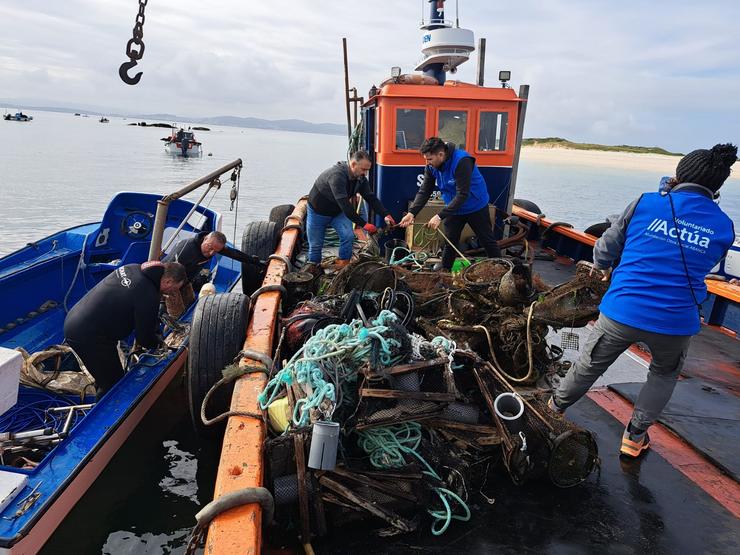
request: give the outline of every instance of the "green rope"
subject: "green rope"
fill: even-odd
[[[354,320],[348,324],[333,324],[319,330],[296,352],[284,368],[271,379],[257,398],[263,411],[273,402],[283,388],[295,382],[304,386],[308,394],[306,398],[298,400],[294,408],[293,424],[300,427],[308,425],[310,421],[310,410],[319,408],[328,400],[330,407],[324,412],[330,421],[337,403],[337,392],[334,384],[325,379],[325,372],[334,375],[341,376],[343,382],[355,382],[357,375],[357,370],[372,353],[374,342],[379,346],[379,360],[385,367],[399,363],[404,354],[398,352],[402,342],[391,337],[383,336],[390,331],[389,324],[397,322],[398,317],[390,311],[382,311],[367,329],[361,320]]]
[[[441,482],[441,478],[422,456],[417,451],[421,444],[422,436],[420,423],[414,422],[408,422],[401,424],[375,428],[358,432],[360,446],[369,456],[371,464],[376,468],[381,469],[398,468],[407,465],[405,455],[410,455],[416,458],[426,469],[421,472]],[[432,527],[432,534],[436,536],[442,535],[446,531],[453,520],[468,521],[471,517],[470,509],[464,501],[456,494],[448,489],[434,486],[433,490],[438,496],[444,508],[440,510],[427,510],[434,520]],[[456,502],[462,510],[464,514],[454,514],[450,501]]]
[[[409,251],[406,247],[398,246],[393,249],[389,263],[389,265],[399,265],[407,263],[412,263],[416,266],[416,271],[423,269],[424,263],[429,257],[428,253],[421,251]],[[407,252],[407,255],[400,258],[401,259],[396,260],[396,251],[400,250]]]

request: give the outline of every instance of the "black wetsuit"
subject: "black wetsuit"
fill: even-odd
[[[188,281],[192,282],[197,275],[210,259],[202,254],[201,247],[203,241],[210,232],[201,232],[195,236],[178,242],[170,252],[164,257],[163,262],[178,262],[184,265],[187,273]],[[218,253],[229,258],[242,262],[259,263],[259,258],[248,255],[237,249],[226,246]]]
[[[87,293],[68,313],[64,323],[64,335],[69,345],[77,352],[96,381],[99,397],[111,388],[124,374],[117,350],[117,341],[125,338],[135,330],[137,342],[144,348],[155,348],[160,340],[158,334],[159,324],[158,313],[160,298],[160,283],[164,269],[161,265],[151,266],[143,270],[140,264],[130,264],[118,268]]]

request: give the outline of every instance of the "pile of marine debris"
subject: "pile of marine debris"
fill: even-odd
[[[597,448],[592,435],[548,410],[546,392],[551,376],[566,372],[562,349],[546,342],[549,329],[581,327],[594,317],[606,284],[589,275],[589,265],[580,265],[573,280],[547,291],[527,264],[502,258],[478,261],[456,275],[427,271],[411,258],[407,264],[390,264],[379,258],[364,256],[330,278],[297,272],[286,275],[283,283],[289,291],[278,357],[283,362],[259,398],[267,413],[272,436],[267,440],[267,486],[273,490],[279,523],[298,522],[304,543],[343,523],[374,516],[383,535],[408,532],[429,524],[433,535],[443,534],[454,521],[470,519],[469,493],[483,490],[490,473],[507,472],[515,483],[547,478],[558,487],[570,487],[582,483],[597,464]]]

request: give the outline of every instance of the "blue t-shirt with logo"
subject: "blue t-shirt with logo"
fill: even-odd
[[[734,239],[733,221],[708,197],[700,193],[683,191],[667,194],[647,193],[642,196],[627,227],[621,260],[612,277],[610,286],[600,305],[601,312],[620,323],[648,331],[671,335],[695,335],[700,327],[699,313],[694,298],[700,303],[706,299],[705,276],[727,252]],[[686,268],[682,259],[679,241],[683,249]],[[671,208],[670,198],[675,210],[675,223]]]

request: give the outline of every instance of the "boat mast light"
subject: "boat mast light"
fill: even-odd
[[[509,71],[500,71],[499,74],[499,81],[501,82],[502,88],[509,88],[509,84],[508,86],[507,83],[511,78],[511,72]]]

